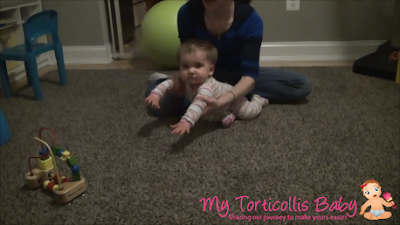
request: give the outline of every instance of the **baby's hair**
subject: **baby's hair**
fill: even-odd
[[[207,61],[208,60],[209,60],[211,64],[215,65],[217,61],[218,57],[218,51],[214,45],[208,41],[207,40],[199,39],[191,39],[182,43],[177,53],[178,61],[179,62],[182,55],[183,54],[189,54],[199,50],[202,50],[206,52]]]
[[[363,192],[364,186],[365,188],[368,184],[372,183],[376,183],[379,187],[379,182],[377,182],[377,181],[373,179],[370,179],[366,181],[361,185],[360,184],[361,190],[363,193],[364,191]]]

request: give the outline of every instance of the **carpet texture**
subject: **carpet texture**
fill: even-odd
[[[33,91],[30,87],[18,92],[18,96],[11,99],[0,99],[1,107],[9,122],[12,132],[12,140],[1,147],[0,224],[197,224],[400,224],[400,209],[384,208],[393,214],[388,220],[370,222],[360,215],[360,208],[367,199],[362,195],[360,184],[369,179],[376,179],[384,192],[390,192],[396,204],[400,205],[400,179],[399,86],[390,81],[354,74],[346,67],[290,68],[308,75],[313,81],[313,90],[306,104],[268,105],[256,120],[246,122],[238,120],[230,129],[220,129],[218,124],[199,122],[190,134],[180,138],[171,134],[170,123],[178,122],[179,118],[160,120],[147,116],[144,101],[144,95],[147,76],[155,71],[127,70],[116,70],[68,71],[69,86],[63,87],[57,86],[58,76],[56,71],[48,73],[42,80],[44,101],[39,102],[33,101]],[[41,145],[34,139],[40,127],[51,127],[57,132],[56,145],[69,150],[78,160],[82,173],[88,180],[89,188],[85,195],[65,206],[56,205],[50,196],[39,190],[32,191],[24,188],[24,176],[28,171],[27,158],[38,154]],[[208,206],[203,210],[202,198],[212,198],[218,196],[218,205],[224,200],[228,200],[229,210],[216,207],[215,201],[211,212]],[[70,175],[70,171],[65,163],[57,158],[58,166],[63,175]],[[324,203],[317,205],[319,197],[325,197],[332,211],[328,209]],[[251,201],[259,201],[256,211],[246,205]],[[240,196],[249,196],[243,199],[243,212],[240,206]],[[340,201],[339,207],[335,207],[334,201]],[[297,216],[307,215],[304,221]],[[290,200],[290,209],[284,202]],[[323,211],[316,212],[316,206]],[[295,203],[297,211],[292,211]]]

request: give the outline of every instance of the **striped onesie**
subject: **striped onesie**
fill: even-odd
[[[207,97],[214,98],[218,98],[228,92],[232,90],[233,86],[229,84],[220,82],[214,78],[210,76],[197,90],[193,90],[189,84],[186,84],[186,93],[192,103],[187,110],[182,119],[190,123],[193,126],[201,118],[208,121],[221,121],[225,118],[233,113],[238,119],[245,120],[250,120],[256,118],[261,112],[262,107],[268,104],[268,100],[257,95],[253,95],[253,97],[251,101],[244,97],[240,99],[236,99],[235,103],[231,107],[226,113],[203,116],[204,110],[207,106],[205,102],[195,97],[201,95]],[[158,85],[150,94],[155,94],[161,97],[166,93],[167,89],[169,89],[174,85],[172,79],[167,79]]]

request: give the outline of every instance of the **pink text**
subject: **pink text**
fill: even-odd
[[[350,217],[354,217],[357,212],[357,205],[355,200],[351,200],[349,203],[343,202],[345,203],[341,203],[342,199],[342,197],[339,198],[339,201],[334,201],[331,205],[328,203],[327,202],[327,198],[325,197],[318,197],[314,202],[316,203],[316,207],[315,211],[317,212],[321,212],[326,210],[329,209],[329,211],[333,211],[334,210],[342,212],[346,210],[347,208],[350,212],[350,210],[353,210],[353,214],[351,215],[348,214],[350,213],[345,213]]]

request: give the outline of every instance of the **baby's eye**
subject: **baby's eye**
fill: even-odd
[[[378,191],[380,189],[377,187],[376,186],[375,191]]]
[[[368,191],[366,191],[365,194],[368,195],[371,193]]]

